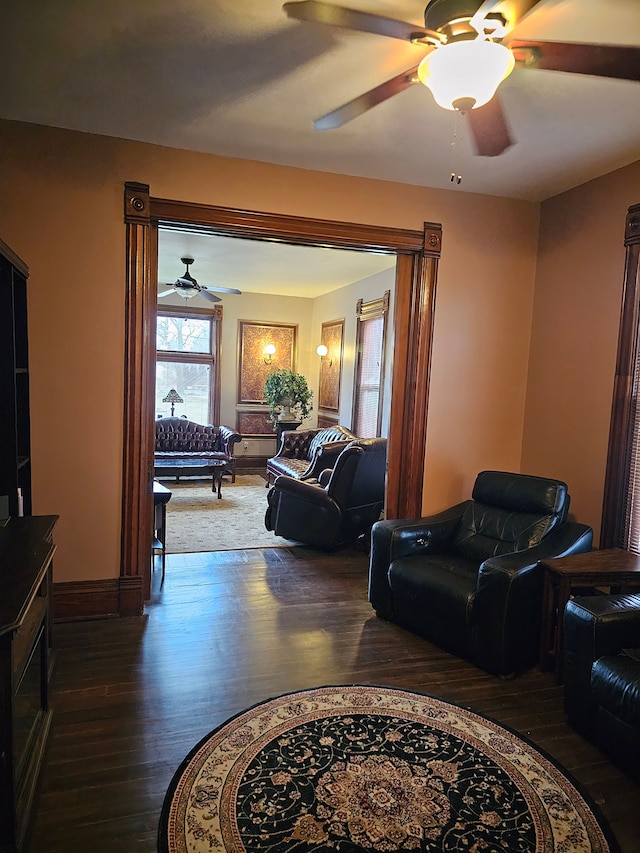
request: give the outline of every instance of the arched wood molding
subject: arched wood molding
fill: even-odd
[[[626,504],[627,480],[630,465],[632,436],[634,364],[639,343],[637,339],[640,320],[640,203],[628,209],[625,226],[625,269],[616,366],[613,393],[600,540],[600,548],[624,547],[624,508]]]
[[[188,223],[228,236],[259,238],[295,244],[397,253],[393,385],[388,451],[388,479],[386,509],[387,518],[414,517],[421,515],[431,348],[438,262],[441,250],[441,225],[426,222],[421,232],[417,231],[248,211],[150,197],[149,186],[129,182],[125,186],[125,223],[127,231],[127,282],[123,499],[121,577],[142,577],[141,591],[145,599],[149,597],[151,568],[154,395],[155,365],[155,329],[157,262],[157,226],[164,224]],[[142,612],[143,603],[141,599],[132,610]]]

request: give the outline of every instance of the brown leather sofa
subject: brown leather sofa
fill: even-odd
[[[341,450],[332,470],[324,469],[318,481],[302,481],[286,476],[278,477],[268,495],[268,507],[265,517],[265,526],[277,535],[323,550],[331,550],[353,542],[363,535],[369,536],[372,524],[379,519],[384,505],[385,493],[387,440],[382,438],[352,440]]]
[[[331,427],[283,432],[279,449],[274,457],[267,460],[267,486],[272,485],[276,477],[284,475],[300,480],[317,479],[321,471],[333,468],[340,453],[356,436],[348,429],[339,424]]]
[[[567,485],[560,481],[509,472],[483,471],[476,478],[472,498],[431,517],[377,522],[373,527],[369,580],[369,599],[377,614],[418,634],[487,671],[502,676],[510,676],[532,665],[538,659],[541,623],[543,576],[540,560],[592,550],[592,528],[567,520],[569,501]]]
[[[236,462],[233,451],[234,445],[242,439],[242,435],[235,430],[225,426],[202,425],[184,418],[176,417],[158,418],[155,423],[155,442],[154,463],[158,468],[165,460],[214,459],[222,459],[226,461],[225,472],[231,474],[234,483],[236,475]]]
[[[605,752],[634,778],[640,781],[640,594],[577,596],[566,604],[564,616],[564,704],[569,723],[584,736],[598,744]]]

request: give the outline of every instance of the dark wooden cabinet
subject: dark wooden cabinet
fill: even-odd
[[[30,442],[27,292],[28,266],[0,239],[0,518],[31,514],[31,465]]]
[[[0,528],[0,853],[14,853],[24,848],[31,811],[49,732],[52,713],[48,705],[49,662],[51,645],[51,602],[52,564],[54,552],[53,532],[58,516],[33,516],[22,518],[12,518]]]

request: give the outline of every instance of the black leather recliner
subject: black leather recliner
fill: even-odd
[[[564,613],[564,696],[565,710],[570,724],[583,735],[597,743],[617,763],[636,779],[640,779],[640,594],[577,596],[568,602]]]
[[[379,519],[384,505],[386,468],[386,438],[354,439],[341,451],[332,470],[322,472],[317,482],[301,481],[285,475],[279,476],[268,494],[268,506],[265,518],[265,527],[277,535],[325,550],[331,550],[354,541],[364,534],[368,535],[373,523]]]
[[[433,517],[378,522],[373,526],[369,581],[369,599],[378,615],[419,634],[489,672],[507,677],[533,664],[538,656],[541,621],[543,576],[539,560],[592,550],[592,528],[566,520],[570,500],[565,482],[509,472],[482,471],[477,477],[471,498]]]

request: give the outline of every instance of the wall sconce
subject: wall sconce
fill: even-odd
[[[174,414],[175,404],[184,402],[183,398],[180,397],[176,390],[172,388],[165,397],[162,402],[171,404],[171,415],[173,418]]]
[[[316,352],[320,357],[323,362],[328,354],[328,349],[326,345],[320,344],[317,348]],[[332,365],[332,359],[329,359],[328,364],[330,368]]]
[[[266,355],[264,358],[264,363],[268,365],[272,363],[272,358],[276,351],[276,346],[272,343],[270,343],[265,346],[265,351]]]

